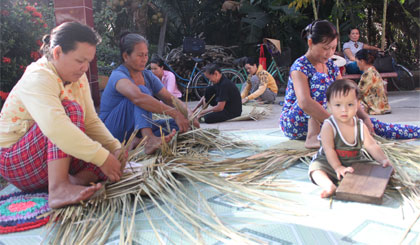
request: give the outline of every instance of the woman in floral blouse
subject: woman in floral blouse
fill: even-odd
[[[375,58],[376,52],[372,50],[363,49],[359,51],[355,54],[357,65],[360,70],[364,72],[362,75],[358,86],[361,92],[362,98],[361,102],[365,109],[368,114],[372,115],[376,115],[383,114],[391,112],[391,108],[388,102],[388,100],[384,85],[384,82],[376,69],[373,65]]]

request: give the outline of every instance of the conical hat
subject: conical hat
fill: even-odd
[[[346,65],[346,60],[342,57],[338,55],[333,55],[331,58],[336,66],[338,67],[342,67],[342,66]]]
[[[266,46],[271,48],[272,47],[274,46],[276,50],[271,50],[271,52],[275,53],[279,52],[280,54],[281,52],[280,40],[268,38],[264,38],[263,41]]]

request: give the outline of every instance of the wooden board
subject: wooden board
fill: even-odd
[[[358,163],[351,165],[354,169],[354,173],[347,173],[341,182],[336,191],[336,199],[345,200],[368,203],[378,204],[382,204],[382,198],[384,194],[386,187],[393,170],[391,166],[384,168],[380,165]]]

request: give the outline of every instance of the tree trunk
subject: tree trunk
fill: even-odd
[[[385,44],[386,36],[385,38],[386,30],[386,18],[387,14],[386,16],[387,8],[387,0],[384,0],[383,16],[382,25],[382,30],[381,45],[381,49],[384,50],[385,48]]]
[[[340,38],[340,34],[339,19],[337,14],[336,19],[336,27],[338,35],[337,41],[338,45],[338,52],[341,52]],[[336,5],[338,9],[339,4],[339,0],[336,0]]]
[[[136,3],[135,9],[133,13],[133,21],[135,28],[136,31],[140,34],[144,36],[146,36],[148,23],[148,2],[145,0],[143,0],[138,2],[134,2],[132,3]],[[137,7],[139,3],[140,3],[140,7]]]
[[[339,21],[338,16],[336,19],[336,27],[338,35],[337,40],[338,52],[341,52],[340,38],[340,34]]]
[[[376,38],[373,37],[373,24],[372,20],[373,16],[372,11],[372,7],[370,6],[368,6],[367,17],[367,26],[366,28],[367,32],[366,34],[367,40],[366,40],[368,44],[372,44],[376,43]]]
[[[318,19],[317,8],[315,0],[312,0],[312,4],[314,13],[314,19],[317,20]]]
[[[158,42],[158,55],[161,56],[163,55],[164,48],[165,42],[166,29],[167,25],[167,21],[168,17],[166,12],[164,15],[164,20],[162,25],[160,29],[159,41]]]

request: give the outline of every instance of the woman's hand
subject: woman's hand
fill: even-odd
[[[101,171],[109,178],[109,180],[113,182],[121,180],[120,179],[122,174],[121,169],[121,164],[118,160],[114,155],[115,154],[110,153],[102,166],[100,166]]]
[[[121,152],[122,150],[122,148],[120,148],[116,150],[115,149],[114,153],[113,153],[116,158],[122,163],[123,163],[127,162],[128,156],[128,151],[126,150],[123,151],[125,152]],[[120,155],[121,153],[121,157]],[[120,158],[122,159],[119,159]]]
[[[200,128],[200,124],[198,120],[198,118],[195,118],[193,121],[193,126],[196,128]]]
[[[179,128],[179,132],[181,133],[186,132],[188,131],[190,127],[189,125],[189,121],[183,114],[178,111],[177,112],[174,117],[174,119]]]

